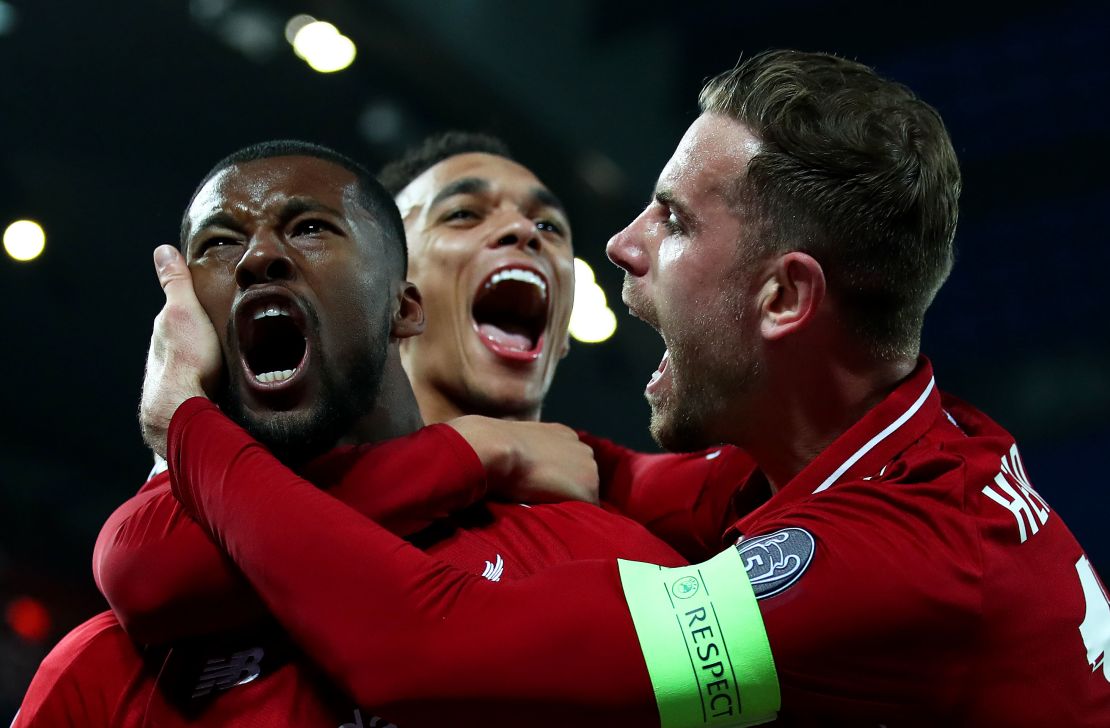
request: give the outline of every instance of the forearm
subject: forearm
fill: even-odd
[[[434,560],[286,470],[271,469],[264,484],[251,474],[277,463],[269,453],[212,407],[193,399],[182,406],[171,424],[169,451],[175,489],[184,504],[234,560],[284,627],[357,701],[404,725],[442,721],[446,714],[457,724],[558,723],[580,717],[588,709],[590,722],[648,724],[656,722],[653,695],[613,562],[581,562],[553,569],[522,582],[493,584]]]
[[[250,586],[203,529],[182,511],[167,482],[151,487],[145,485],[143,491],[119,508],[104,525],[94,551],[94,574],[97,584],[129,634],[140,643],[161,644],[192,636],[240,628],[267,618],[267,611]],[[458,434],[446,426],[434,426],[397,440],[353,449],[322,459],[309,468],[314,479],[331,487],[331,494],[364,515],[378,520],[396,533],[407,535],[479,499],[484,491],[484,473],[476,456]]]

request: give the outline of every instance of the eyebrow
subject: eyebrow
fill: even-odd
[[[469,177],[459,179],[449,184],[439,191],[432,200],[428,207],[434,207],[444,200],[453,196],[461,194],[477,194],[489,191],[490,187],[489,182],[480,178]]]
[[[564,217],[568,216],[565,207],[559,198],[552,192],[544,187],[537,187],[532,190],[531,194],[533,199],[543,205],[554,209],[561,213]]]
[[[489,192],[493,187],[488,180],[476,177],[465,177],[457,180],[449,184],[439,191],[429,204],[429,208],[433,208],[441,202],[453,196],[463,194],[480,194]],[[565,217],[567,216],[566,208],[558,197],[545,187],[536,187],[530,190],[529,197],[530,201],[556,210]]]
[[[342,219],[344,215],[339,211],[310,198],[296,197],[287,201],[280,211],[281,224],[285,224],[294,218],[304,213],[317,212],[326,213]],[[225,210],[220,210],[203,219],[195,228],[189,230],[187,243],[199,234],[210,227],[222,227],[238,232],[244,232],[243,227],[233,215]]]
[[[324,212],[339,217],[345,217],[343,212],[311,198],[294,197],[287,202],[281,213],[283,217],[291,218],[306,212]]]

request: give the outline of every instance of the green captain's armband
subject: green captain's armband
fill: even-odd
[[[741,557],[735,548],[730,548],[702,564],[672,568],[618,559],[622,585],[653,686],[663,728],[685,728],[689,726],[753,726],[775,720],[780,706],[779,684],[763,621]]]

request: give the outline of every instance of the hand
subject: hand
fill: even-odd
[[[592,449],[580,441],[575,431],[561,424],[499,420],[475,415],[468,415],[446,422],[468,441],[478,455],[486,471],[491,494],[502,500],[531,503],[557,502],[571,500],[598,503],[599,477]]]
[[[158,456],[165,457],[167,431],[171,417],[181,403],[194,396],[207,396],[206,391],[214,391],[222,374],[222,358],[219,339],[211,322],[195,295],[189,270],[182,256],[172,245],[161,245],[153,253],[158,278],[166,296],[165,305],[155,320],[146,366],[140,409],[140,420],[144,441]]]

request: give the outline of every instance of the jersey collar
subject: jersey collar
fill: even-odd
[[[940,395],[935,385],[931,363],[923,355],[913,372],[896,389],[826,448],[762,507],[742,518],[725,535],[729,543],[744,530],[744,525],[767,508],[777,508],[788,502],[816,495],[835,487],[837,483],[877,475],[887,463],[926,433],[941,413]],[[763,474],[757,471],[753,476],[763,478]]]

